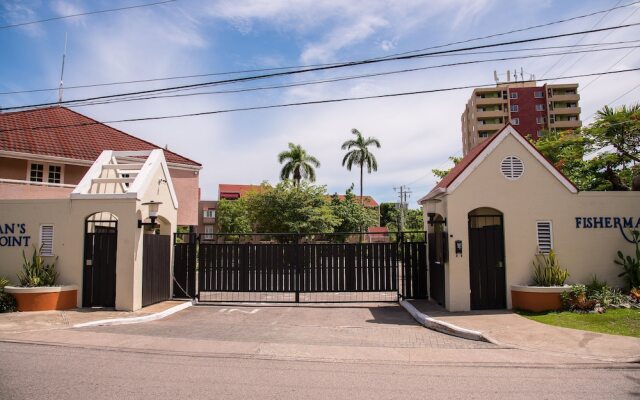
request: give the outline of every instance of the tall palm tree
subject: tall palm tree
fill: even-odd
[[[356,135],[355,139],[345,141],[342,145],[342,150],[349,150],[344,157],[342,163],[350,171],[354,164],[360,166],[360,199],[362,204],[364,204],[363,197],[363,173],[365,164],[368,172],[377,171],[377,161],[373,153],[369,151],[368,147],[373,145],[380,149],[381,146],[379,140],[373,137],[369,137],[365,139],[363,135],[355,128],[351,130],[352,134]]]
[[[278,156],[278,159],[281,164],[286,161],[281,171],[281,179],[285,180],[292,176],[293,176],[294,185],[298,186],[302,178],[307,179],[312,182],[314,182],[316,178],[314,167],[316,168],[320,167],[320,162],[313,156],[309,154],[299,145],[288,143],[289,150],[281,152]]]

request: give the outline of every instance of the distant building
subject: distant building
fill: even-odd
[[[262,190],[262,185],[258,185],[232,184],[219,184],[219,188],[218,190],[219,196],[219,200],[225,199],[228,200],[235,200],[240,198],[248,193],[252,191],[258,191]]]
[[[217,233],[219,230],[216,219],[216,213],[217,209],[218,201],[202,200],[199,203],[199,213],[198,222],[197,233],[202,234],[209,235]]]
[[[463,153],[465,155],[474,147],[499,131],[509,122],[524,136],[529,136],[534,140],[539,138],[544,130],[558,130],[575,129],[581,127],[578,87],[577,83],[567,84],[545,84],[541,86],[537,86],[535,81],[498,83],[495,87],[473,89],[473,93],[467,104],[461,117]]]

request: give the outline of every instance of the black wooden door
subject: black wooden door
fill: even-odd
[[[469,226],[469,242],[471,301],[471,309],[475,310],[484,309],[506,309],[506,290],[504,256],[504,241],[502,221],[502,216],[497,216],[490,218],[484,217],[470,217]]]
[[[85,233],[84,254],[83,293],[83,307],[115,307],[116,279],[117,229],[108,229],[104,228],[95,231],[95,233]]]
[[[145,234],[143,238],[143,264],[142,287],[142,307],[169,299],[171,288],[170,243],[171,236],[165,235]]]

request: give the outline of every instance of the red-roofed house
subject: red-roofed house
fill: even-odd
[[[64,107],[51,107],[15,112],[0,113],[0,199],[35,199],[66,198],[76,186],[87,172],[89,168],[105,149],[117,151],[134,151],[160,149],[160,147],[97,121]],[[199,172],[202,168],[201,164],[168,150],[163,150],[179,203],[178,218],[178,225],[198,225]]]

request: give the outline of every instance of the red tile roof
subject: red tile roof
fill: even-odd
[[[385,227],[368,227],[368,233],[387,234],[389,233],[389,231],[388,227],[384,226]]]
[[[370,196],[364,194],[363,199],[363,203],[365,207],[378,207],[379,204]],[[344,202],[346,196],[344,195],[338,195],[339,199]],[[355,195],[355,201],[360,202],[360,197],[359,195]]]
[[[111,127],[64,107],[52,107],[14,112],[0,113],[0,150],[93,161],[98,157],[103,150],[130,151],[161,149],[161,147],[153,144]],[[201,164],[163,148],[167,162],[192,166],[201,166]]]
[[[239,198],[245,195],[249,192],[254,190],[258,191],[262,191],[262,185],[253,185],[231,184],[219,184],[218,192],[219,194],[219,198]]]

